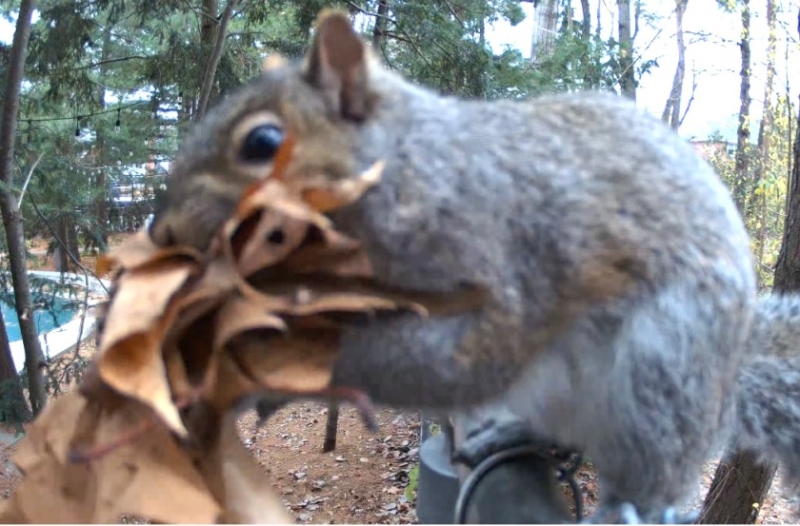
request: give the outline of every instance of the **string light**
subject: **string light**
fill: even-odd
[[[75,134],[74,134],[76,138],[80,137],[80,132],[81,116],[78,116],[76,119],[76,123]]]
[[[183,91],[179,92],[177,100],[178,104],[182,104],[183,100]]]
[[[148,104],[148,101],[138,101],[120,107],[116,109],[109,109],[86,114],[61,117],[43,118],[27,117],[29,118],[20,117],[18,121],[41,122],[52,122],[72,120],[78,118],[86,118],[111,113],[116,111],[118,112],[123,109],[127,109],[146,104]]]
[[[116,133],[119,133],[121,128],[120,113],[121,110],[118,107],[117,112],[117,118],[115,124],[115,128],[114,128]]]

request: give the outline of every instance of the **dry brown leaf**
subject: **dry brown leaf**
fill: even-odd
[[[237,259],[237,267],[241,275],[246,277],[263,268],[274,265],[284,259],[301,244],[310,226],[306,222],[271,211],[264,211],[258,216],[258,220],[252,228],[248,239],[242,242],[239,250],[233,249]]]
[[[372,269],[367,257],[359,243],[333,230],[311,227],[302,245],[276,266],[276,273],[289,273],[296,274],[319,273],[331,274],[343,277],[348,276],[368,277],[372,275]]]
[[[370,292],[368,288],[362,286],[351,293],[345,283],[339,292],[333,283],[321,281],[321,286],[317,287],[316,276],[309,276],[304,281],[285,279],[259,283],[259,289],[247,286],[239,288],[242,304],[235,306],[241,314],[219,318],[218,330],[227,334],[222,340],[228,340],[227,333],[241,332],[238,328],[228,329],[226,324],[231,323],[236,327],[242,322],[234,316],[244,316],[244,310],[253,310],[253,317],[265,313],[295,316],[310,316],[321,313],[360,312],[371,314],[379,310],[393,311],[402,309],[416,312],[421,315],[428,315],[423,305],[405,299],[397,295],[385,296],[379,292]],[[264,328],[273,328],[273,323],[270,318],[262,315],[265,322]],[[249,328],[257,328],[250,323]],[[229,298],[226,303],[235,301]]]
[[[338,333],[335,331],[310,329],[298,334],[275,335],[265,339],[259,336],[247,335],[238,339],[229,349],[230,355],[240,370],[264,390],[268,389],[292,393],[315,393],[324,389],[330,384],[333,366],[338,350]]]
[[[174,400],[190,400],[194,395],[196,390],[189,380],[187,369],[179,350],[173,344],[169,343],[164,345],[163,356],[166,377]]]
[[[328,212],[351,204],[357,200],[370,188],[379,182],[385,165],[385,161],[378,161],[356,178],[334,182],[330,182],[326,185],[322,186],[308,187],[301,190],[302,199],[314,209],[320,212]]]
[[[194,466],[188,453],[180,447],[167,428],[155,424],[128,445],[120,448],[90,464],[95,471],[100,490],[94,522],[106,523],[116,521],[121,514],[133,514],[164,523],[205,523],[216,522],[223,508],[210,492],[208,486]],[[153,415],[141,405],[126,403],[119,409],[101,419],[95,443],[104,444],[118,440],[122,430],[132,427],[133,422],[147,422]],[[115,489],[111,483],[117,477],[123,477]]]
[[[22,523],[85,523],[91,520],[93,513],[93,504],[87,501],[87,492],[91,491],[87,480],[89,475],[88,467],[68,463],[68,456],[72,440],[85,409],[85,400],[76,393],[69,393],[50,404],[29,429],[27,436],[21,442],[12,459],[25,476],[13,495],[1,505],[0,520],[7,523],[9,515],[15,517]]]
[[[275,309],[280,312],[295,315],[307,315],[325,311],[332,312],[351,312],[361,310],[367,313],[373,310],[408,310],[423,316],[447,316],[474,311],[486,303],[490,296],[489,290],[485,286],[474,284],[465,284],[457,290],[445,292],[428,292],[402,289],[379,285],[360,276],[335,276],[318,273],[307,275],[273,275],[267,271],[256,275],[250,280],[253,289],[272,298],[285,298],[286,306],[275,305]]]
[[[287,186],[282,183],[272,180],[266,180],[253,185],[245,197],[241,200],[232,216],[221,228],[220,235],[225,239],[230,239],[243,221],[263,210],[268,210],[326,229],[331,228],[331,223],[327,218],[309,207],[296,196],[291,193]]]
[[[132,403],[99,403],[88,400],[77,392],[71,392],[52,402],[32,426],[16,452],[13,460],[25,474],[23,481],[9,500],[3,503],[0,519],[15,518],[24,523],[115,523],[121,514],[134,514],[165,523],[208,523],[216,520],[221,511],[187,454],[181,450],[166,428],[155,425],[137,439],[87,463],[69,462],[70,452],[77,448],[87,449],[118,439],[133,427],[147,421],[150,412],[143,406]]]
[[[187,264],[166,263],[161,265],[153,265],[134,271],[129,271],[120,276],[101,339],[98,359],[98,372],[103,381],[119,392],[145,403],[154,409],[171,429],[184,436],[186,432],[172,398],[162,354],[163,340],[177,313],[175,308],[170,308],[170,300],[189,278],[194,269]]]
[[[192,265],[178,263],[170,263],[159,266],[153,265],[145,269],[126,272],[119,276],[115,284],[114,295],[107,311],[101,341],[101,352],[112,348],[120,342],[136,334],[148,333],[165,314],[172,298],[186,282],[194,270]]]
[[[251,299],[243,296],[235,296],[228,299],[219,310],[217,314],[214,348],[219,349],[223,348],[229,340],[244,332],[259,329],[272,329],[283,332],[286,328],[286,324],[282,319],[269,309],[264,301],[260,305]]]
[[[178,314],[164,340],[169,340],[177,336],[196,320],[215,308],[219,307],[227,295],[241,288],[252,289],[225,259],[214,259],[208,263],[199,279],[193,282],[191,289],[184,290],[182,295],[175,298],[175,308]]]
[[[324,312],[363,312],[367,314],[371,314],[378,310],[398,310],[403,309],[412,310],[423,316],[428,315],[423,305],[410,302],[400,302],[396,300],[383,298],[376,294],[365,294],[353,293],[345,291],[340,293],[334,292],[318,293],[310,288],[299,289],[296,294],[294,303],[286,312],[295,316],[304,316]]]
[[[186,259],[198,261],[202,258],[198,252],[190,247],[179,246],[166,248],[157,247],[145,230],[140,230],[111,253],[102,254],[97,258],[96,273],[101,276],[106,274],[114,268],[118,266],[127,270],[133,270],[143,265],[170,259]]]

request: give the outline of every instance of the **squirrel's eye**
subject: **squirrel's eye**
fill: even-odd
[[[285,135],[283,130],[274,124],[262,124],[252,129],[247,135],[242,143],[240,155],[244,161],[257,162],[263,162],[272,160],[283,140]]]

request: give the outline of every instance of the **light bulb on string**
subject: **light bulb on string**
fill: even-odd
[[[178,104],[182,104],[183,102],[183,91],[179,92],[177,100]]]
[[[78,116],[76,119],[75,138],[80,137],[80,132],[81,116]]]
[[[117,114],[117,118],[115,124],[115,128],[114,128],[116,133],[119,133],[121,128],[120,114],[120,110],[118,107]]]

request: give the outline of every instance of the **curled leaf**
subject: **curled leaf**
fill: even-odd
[[[0,505],[0,520],[27,523],[116,523],[122,514],[133,514],[164,523],[215,523],[222,510],[187,454],[164,427],[156,425],[133,441],[121,445],[109,453],[88,463],[70,462],[71,452],[77,448],[86,451],[123,436],[150,414],[143,405],[110,401],[90,401],[76,392],[71,392],[52,402],[31,427],[12,459],[26,475],[12,497]]]
[[[108,254],[101,254],[98,258],[96,266],[96,273],[101,276],[106,274],[116,267],[120,267],[126,270],[134,270],[143,265],[151,264],[170,259],[185,259],[199,261],[202,257],[197,251],[190,247],[181,246],[164,248],[160,248],[155,245],[145,230],[136,233],[112,253]]]
[[[182,435],[186,433],[172,399],[162,355],[162,346],[166,332],[172,324],[177,313],[175,308],[170,308],[170,301],[192,274],[193,267],[183,264],[172,263],[128,272],[120,276],[114,299],[105,322],[98,359],[98,372],[103,381],[116,390],[152,407],[174,431]]]
[[[368,190],[379,182],[385,165],[384,161],[378,161],[356,178],[343,180],[321,187],[310,187],[302,189],[302,199],[317,211],[325,213],[352,204]]]
[[[240,337],[229,349],[230,356],[244,375],[249,378],[262,389],[298,393],[306,392],[313,393],[323,389],[329,385],[338,347],[338,335],[335,331],[315,330],[307,330],[300,334],[275,335],[268,338],[251,336]]]
[[[214,344],[214,349],[221,349],[233,338],[244,332],[259,329],[273,329],[277,331],[284,331],[287,327],[285,322],[276,314],[269,309],[267,302],[257,303],[251,298],[240,296],[229,299],[220,309],[217,314],[217,327]]]

